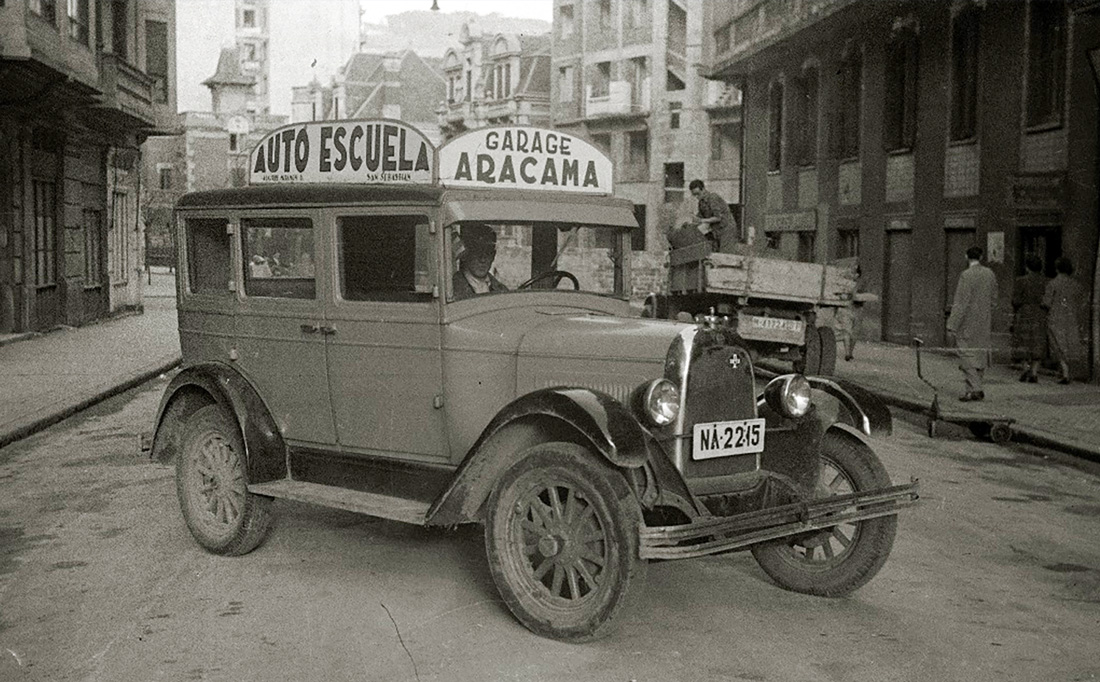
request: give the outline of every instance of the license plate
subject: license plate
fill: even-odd
[[[757,340],[799,345],[803,344],[804,330],[804,324],[802,320],[753,315],[741,313],[738,318],[738,332],[743,338]]]
[[[693,431],[693,441],[692,456],[693,460],[701,460],[745,454],[758,453],[764,451],[765,421],[762,417],[757,419],[737,420],[695,424]]]

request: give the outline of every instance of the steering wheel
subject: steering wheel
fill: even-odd
[[[580,289],[579,282],[576,276],[567,271],[559,270],[548,270],[534,276],[522,283],[516,288],[519,290],[531,288],[534,283],[553,277],[553,288],[556,288],[562,279],[567,279],[572,283],[574,291]]]

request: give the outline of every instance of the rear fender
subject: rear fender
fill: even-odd
[[[178,454],[180,436],[187,418],[198,409],[210,404],[220,404],[237,422],[245,444],[245,453],[250,483],[258,483],[285,478],[287,474],[286,446],[269,410],[253,386],[233,368],[219,363],[206,363],[187,367],[177,374],[166,389],[157,413],[150,457],[159,462],[171,462]]]
[[[431,525],[455,525],[479,520],[481,508],[498,480],[512,466],[522,458],[525,451],[537,444],[556,441],[576,443],[598,453],[610,464],[620,469],[637,470],[648,460],[649,435],[628,408],[607,394],[583,388],[559,387],[539,390],[521,397],[504,408],[490,423],[466,456],[447,489],[434,503],[428,513],[427,523]]]

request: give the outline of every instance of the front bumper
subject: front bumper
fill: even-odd
[[[641,526],[639,552],[642,559],[677,559],[698,557],[742,549],[759,543],[848,523],[897,514],[902,509],[916,505],[919,500],[919,482],[914,478],[909,484],[803,502],[799,502],[723,517],[702,517],[688,524],[665,526]]]

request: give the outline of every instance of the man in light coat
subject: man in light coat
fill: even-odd
[[[960,275],[947,324],[949,339],[954,336],[959,353],[961,369],[964,375],[966,390],[960,401],[982,401],[985,397],[982,383],[984,370],[988,366],[992,342],[991,337],[992,318],[997,301],[997,285],[994,273],[980,262],[983,252],[979,246],[971,246],[966,253],[969,265]]]

